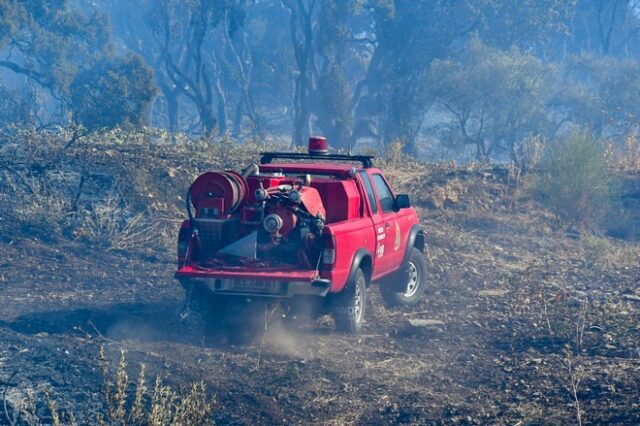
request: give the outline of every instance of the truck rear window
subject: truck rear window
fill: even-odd
[[[377,204],[372,185],[369,178],[368,174],[364,171],[359,171],[360,175],[362,180],[363,180],[370,206],[371,206],[372,213],[376,213],[378,210]]]
[[[392,193],[382,176],[378,174],[374,174],[373,178],[380,201],[381,207],[384,212],[390,212],[394,211],[394,199]]]

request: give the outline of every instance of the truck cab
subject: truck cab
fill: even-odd
[[[187,194],[187,219],[181,225],[178,244],[178,269],[174,275],[186,290],[187,299],[206,295],[206,301],[215,296],[217,303],[239,297],[289,300],[301,297],[320,299],[335,319],[337,329],[358,334],[363,324],[368,288],[373,281],[379,282],[384,300],[390,304],[416,305],[426,285],[426,263],[423,256],[424,238],[417,215],[406,194],[395,194],[381,170],[373,167],[371,156],[329,154],[325,138],[311,137],[309,153],[262,152],[260,165],[251,165],[239,173],[232,171],[206,172],[194,181]]]

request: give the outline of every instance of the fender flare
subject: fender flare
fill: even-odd
[[[405,278],[408,271],[408,265],[414,247],[423,252],[425,243],[425,238],[424,231],[416,224],[412,226],[409,232],[402,262],[397,270],[382,278],[381,284],[394,290],[395,291],[403,291],[406,284]]]
[[[418,248],[423,253],[425,242],[425,237],[424,232],[418,224],[414,224],[410,230],[406,246],[402,264],[403,266],[408,264],[412,251],[414,247]]]
[[[363,248],[359,248],[354,255],[349,273],[344,288],[354,281],[357,270],[362,266],[364,266],[364,272],[367,278],[367,286],[371,283],[372,267],[372,260],[371,255],[367,249]]]

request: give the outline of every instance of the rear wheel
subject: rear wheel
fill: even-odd
[[[361,331],[364,320],[366,302],[367,284],[367,279],[362,269],[358,268],[355,275],[353,282],[348,283],[344,290],[336,296],[332,308],[332,315],[335,320],[337,330],[341,332],[352,334],[357,334]]]
[[[401,290],[398,290],[389,285],[382,285],[380,289],[383,298],[386,304],[391,305],[397,305],[414,306],[418,304],[426,288],[427,272],[426,261],[422,252],[414,247],[412,250],[405,274],[403,276],[405,282]]]
[[[190,285],[185,288],[185,303],[179,313],[180,324],[179,331],[182,337],[190,339],[200,340],[204,338],[208,331],[208,326],[217,315],[221,306],[220,300],[205,287]]]

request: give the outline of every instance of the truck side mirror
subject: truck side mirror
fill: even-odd
[[[397,194],[395,200],[395,207],[396,211],[404,208],[408,208],[411,207],[410,199],[409,198],[408,194]]]

